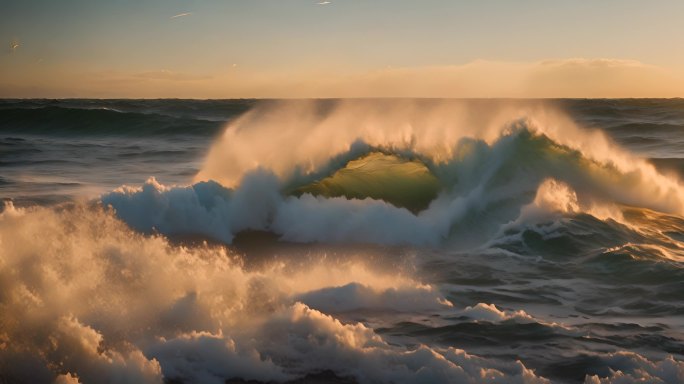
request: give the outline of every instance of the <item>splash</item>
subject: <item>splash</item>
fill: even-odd
[[[601,132],[582,129],[561,111],[550,104],[538,102],[437,100],[341,100],[337,101],[280,101],[261,104],[229,125],[221,138],[215,143],[195,181],[214,179],[227,187],[235,187],[247,172],[258,168],[270,170],[282,181],[304,180],[313,181],[331,173],[342,165],[376,148],[399,154],[409,153],[411,158],[425,159],[429,168],[452,163],[456,159],[468,155],[463,141],[474,140],[493,146],[503,138],[523,129],[536,136],[545,136],[554,145],[569,149],[598,167],[613,167],[616,172],[604,181],[602,186],[612,197],[637,206],[647,205],[669,212],[684,213],[684,194],[678,180],[659,174],[653,166],[623,150],[608,140]]]
[[[519,361],[503,361],[476,356],[458,348],[420,345],[408,348],[389,342],[366,324],[336,318],[346,312],[366,309],[391,313],[391,319],[410,318],[425,311],[488,323],[541,325],[563,333],[578,334],[578,330],[555,324],[547,324],[522,311],[503,310],[486,303],[456,309],[434,286],[423,284],[395,268],[390,272],[356,260],[337,263],[325,258],[296,270],[277,262],[251,269],[223,247],[203,246],[190,248],[172,245],[162,236],[144,236],[130,230],[109,211],[86,205],[67,206],[57,210],[46,208],[17,209],[9,205],[0,215],[0,268],[2,324],[0,336],[0,379],[10,382],[99,383],[160,383],[170,381],[189,383],[222,383],[235,378],[265,382],[290,382],[324,370],[359,383],[470,383],[491,382],[550,383]],[[608,383],[629,380],[676,382],[684,376],[684,365],[671,357],[655,362],[634,353],[596,355],[597,361],[619,370],[606,375],[586,376],[586,383]]]
[[[510,377],[532,383],[545,381],[519,363],[506,364],[485,360],[453,348],[435,349],[424,346],[411,350],[389,344],[371,329],[359,323],[343,323],[324,312],[332,302],[342,302],[337,311],[353,310],[366,307],[390,309],[395,314],[432,310],[449,310],[452,306],[435,288],[416,282],[409,275],[383,273],[359,262],[332,264],[324,260],[294,272],[278,262],[255,270],[247,269],[224,248],[207,246],[192,248],[172,246],[162,237],[147,237],[131,232],[107,210],[75,205],[58,211],[40,207],[18,213],[8,208],[0,216],[0,236],[3,246],[0,274],[3,287],[0,303],[3,315],[0,339],[0,373],[3,380],[22,382],[94,383],[101,382],[160,383],[164,380],[179,380],[189,383],[222,383],[231,378],[282,382],[324,369],[333,369],[339,376],[349,376],[361,383],[382,382],[474,382],[490,377]]]
[[[490,240],[520,215],[535,198],[538,212],[560,209],[563,214],[587,213],[603,220],[611,219],[625,223],[620,207],[632,206],[681,215],[684,208],[684,191],[678,179],[659,174],[653,166],[621,149],[597,132],[582,129],[553,107],[536,102],[401,101],[307,101],[264,103],[229,125],[210,152],[198,179],[212,179],[186,187],[168,187],[151,180],[141,188],[122,188],[102,197],[102,202],[115,208],[119,217],[138,230],[150,233],[157,231],[172,236],[187,234],[203,236],[229,243],[243,230],[270,231],[286,241],[303,242],[374,243],[380,244],[475,247]]]

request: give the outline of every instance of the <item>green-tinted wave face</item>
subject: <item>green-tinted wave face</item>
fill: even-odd
[[[343,168],[337,171],[332,175],[321,180],[299,188],[293,192],[297,195],[307,193],[329,197],[343,196],[347,198],[354,198],[363,199],[367,197],[384,201],[417,212],[426,208],[439,192],[440,184],[438,180],[423,163],[417,160],[407,160],[396,156],[377,152],[373,152],[361,158],[351,161]]]

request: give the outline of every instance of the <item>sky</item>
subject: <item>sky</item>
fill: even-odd
[[[0,0],[0,68],[0,97],[204,98],[317,97],[683,97],[684,91],[684,1],[584,0],[566,1],[544,0],[412,0],[157,0]]]

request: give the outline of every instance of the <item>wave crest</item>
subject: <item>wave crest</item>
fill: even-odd
[[[261,135],[275,128],[254,123],[283,119],[283,106],[277,106],[274,113],[255,116],[249,114],[230,126],[214,148],[201,175],[215,174],[224,184],[201,182],[188,187],[164,187],[152,180],[140,189],[120,189],[102,197],[103,203],[114,207],[121,218],[138,230],[176,235],[203,235],[229,243],[238,232],[249,229],[274,232],[284,240],[299,242],[348,242],[425,245],[456,244],[460,247],[475,247],[489,241],[522,215],[544,220],[545,214],[532,214],[527,206],[537,198],[536,211],[543,212],[557,210],[558,198],[565,199],[560,213],[567,215],[586,213],[602,219],[621,220],[621,207],[630,206],[680,214],[684,206],[684,190],[677,179],[660,175],[653,166],[617,148],[596,132],[587,132],[563,120],[549,120],[543,126],[536,117],[502,123],[496,136],[491,125],[478,130],[468,125],[473,137],[451,132],[450,126],[428,131],[437,136],[423,140],[411,133],[400,140],[392,130],[363,131],[363,137],[356,137],[356,131],[340,133],[349,138],[348,148],[328,153],[330,146],[345,146],[345,140],[318,145],[310,143],[294,149],[275,149],[270,141],[264,142]],[[341,113],[352,121],[345,107],[336,107],[332,111],[318,111],[318,115],[303,115],[304,123],[313,119],[316,123],[310,135],[321,137],[334,127]],[[289,135],[300,131],[286,121],[282,133],[286,145]],[[302,116],[301,108],[313,108],[307,103],[295,107],[296,116]],[[226,181],[232,175],[241,177],[234,184]],[[219,169],[210,165],[220,159],[223,166]],[[450,135],[456,138],[452,144],[442,139]],[[555,180],[554,189],[546,180]],[[254,156],[264,156],[259,163]],[[433,110],[441,111],[441,104]]]

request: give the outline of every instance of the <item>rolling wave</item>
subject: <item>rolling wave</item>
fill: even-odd
[[[219,132],[222,123],[187,117],[175,117],[156,113],[126,112],[109,109],[90,109],[47,106],[33,108],[5,108],[0,111],[0,132],[5,133],[42,135],[93,136],[132,136],[181,135],[213,135]]]

